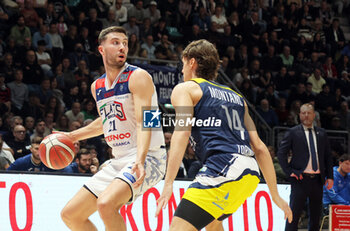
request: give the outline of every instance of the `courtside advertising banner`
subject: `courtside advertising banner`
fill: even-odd
[[[88,177],[84,176],[76,176],[29,174],[14,174],[0,173],[0,231],[6,231],[10,230],[17,231],[61,231],[68,230],[60,218],[60,212],[64,206],[75,194],[83,185],[87,181]],[[126,221],[127,226],[127,230],[160,230],[168,230],[174,212],[182,196],[191,182],[189,181],[175,181],[173,194],[166,209],[162,210],[159,216],[155,218],[156,204],[156,199],[160,196],[163,185],[163,180],[154,187],[148,190],[144,195],[140,197],[132,204],[123,207],[120,212]],[[223,224],[225,230],[233,231],[263,231],[284,230],[285,222],[283,212],[274,204],[268,191],[267,185],[263,184],[259,184],[258,188],[236,212],[234,215],[225,220]],[[290,185],[278,185],[278,190],[284,200],[289,201]],[[103,223],[96,211],[90,218],[99,230],[105,230]]]
[[[350,231],[350,206],[348,205],[330,205],[329,216],[330,214],[330,230],[333,231]]]

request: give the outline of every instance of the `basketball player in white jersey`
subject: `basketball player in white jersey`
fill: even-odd
[[[100,117],[87,126],[68,133],[72,140],[82,140],[103,134],[108,145],[112,147],[114,158],[109,161],[106,166],[92,177],[67,204],[61,212],[61,216],[65,224],[72,230],[98,230],[88,218],[92,214],[97,210],[108,231],[117,230],[126,230],[126,226],[122,217],[118,211],[125,204],[130,203],[161,180],[165,174],[166,154],[162,130],[145,130],[142,125],[142,118],[143,110],[157,107],[157,98],[155,88],[151,76],[144,70],[126,63],[128,48],[128,40],[125,30],[121,27],[109,27],[100,32],[99,39],[99,51],[102,56],[106,72],[91,85],[91,92],[96,101]]]

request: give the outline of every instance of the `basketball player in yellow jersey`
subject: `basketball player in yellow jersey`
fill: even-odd
[[[97,210],[104,223],[107,231],[122,231],[127,229],[122,217],[119,213],[120,208],[125,204],[130,203],[164,178],[166,161],[166,155],[163,132],[161,131],[143,129],[142,122],[143,111],[157,106],[157,97],[151,76],[144,70],[135,66],[129,65],[126,61],[128,50],[128,40],[125,29],[121,27],[110,27],[101,31],[99,38],[99,51],[102,56],[106,72],[91,85],[91,91],[96,101],[100,117],[88,125],[66,134],[74,141],[85,139],[103,134],[107,143],[112,149],[113,159],[107,161],[104,167],[91,178],[86,183],[68,203],[61,212],[61,216],[65,224],[72,230],[79,230],[84,231],[97,230],[93,223],[87,218]]]
[[[214,118],[218,123],[210,123],[209,127],[198,121],[194,127],[188,126],[184,128],[176,127],[171,140],[167,170],[162,194],[158,200],[156,215],[158,215],[160,210],[165,207],[172,194],[173,184],[185,151],[189,138],[196,155],[203,162],[203,167],[187,190],[175,212],[170,228],[173,231],[183,231],[200,230],[205,227],[209,230],[218,231],[223,230],[222,221],[236,211],[255,190],[259,181],[259,165],[267,183],[272,199],[277,206],[282,209],[288,221],[292,222],[292,212],[288,205],[280,196],[277,190],[275,173],[272,161],[267,148],[258,135],[254,123],[249,115],[248,108],[242,96],[228,88],[213,81],[216,77],[219,64],[219,57],[216,48],[209,42],[205,40],[191,42],[182,53],[184,81],[173,89],[171,100],[176,112],[176,119],[185,119],[177,116],[190,115],[189,120],[204,121]]]

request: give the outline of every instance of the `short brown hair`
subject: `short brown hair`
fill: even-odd
[[[106,41],[106,36],[110,33],[114,33],[112,32],[119,33],[123,33],[123,34],[127,35],[126,31],[123,27],[115,26],[110,26],[112,27],[108,27],[102,30],[99,35],[98,39],[98,43],[101,44],[105,39]]]
[[[38,136],[37,136],[33,138],[31,142],[32,146],[34,144],[40,144],[43,139],[42,137]]]
[[[196,71],[196,76],[209,80],[214,80],[217,76],[217,72],[219,68],[220,61],[218,52],[214,45],[205,39],[195,41],[191,42],[184,50],[182,56],[188,60],[193,58],[197,61],[198,67]]]
[[[339,162],[350,161],[350,155],[348,154],[343,154],[341,157],[340,155]]]

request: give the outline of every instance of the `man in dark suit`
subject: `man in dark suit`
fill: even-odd
[[[314,107],[310,104],[303,104],[300,109],[300,118],[301,124],[291,128],[285,135],[281,143],[277,153],[280,164],[284,172],[289,178],[291,185],[290,206],[293,212],[293,219],[292,223],[286,223],[285,231],[296,231],[298,228],[298,222],[306,201],[308,198],[309,214],[309,231],[318,231],[322,205],[323,187],[324,183],[329,190],[333,185],[332,161],[330,147],[327,135],[324,129],[317,127],[313,127],[313,123],[315,116]],[[288,160],[288,154],[292,151],[292,156],[290,162]]]

